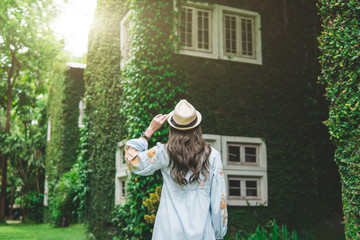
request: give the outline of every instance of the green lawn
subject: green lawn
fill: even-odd
[[[7,240],[9,239],[14,240],[73,240],[85,240],[85,235],[86,230],[85,226],[79,224],[71,225],[70,227],[62,228],[56,228],[52,226],[45,224],[25,224],[19,223],[21,224],[16,224],[0,225],[0,240]]]

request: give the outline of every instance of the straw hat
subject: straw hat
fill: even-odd
[[[169,114],[168,123],[174,128],[180,130],[189,130],[194,128],[199,125],[202,119],[200,112],[199,112],[187,101],[183,99],[176,106],[174,110],[170,113]]]

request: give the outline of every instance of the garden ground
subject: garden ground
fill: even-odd
[[[86,233],[86,227],[83,225],[77,224],[64,228],[56,228],[48,224],[14,223],[9,222],[12,224],[0,225],[0,240],[7,240],[9,239],[14,240],[80,240],[85,239]]]

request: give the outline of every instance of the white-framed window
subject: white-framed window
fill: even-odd
[[[127,194],[127,182],[130,175],[130,172],[125,162],[124,153],[125,141],[118,142],[118,146],[116,154],[116,165],[115,186],[115,204],[117,205],[121,204],[126,200]]]
[[[228,142],[226,148],[227,146],[227,164],[230,165],[259,165],[259,146],[257,145],[246,144],[234,143]]]
[[[212,41],[211,37],[212,25],[211,21],[212,19],[212,11],[208,9],[204,9],[192,7],[185,6],[181,8],[180,17],[180,44],[182,49],[199,51],[202,52],[212,52]]]
[[[228,183],[227,181],[229,191],[228,193],[229,199],[236,199],[234,200],[241,199],[261,199],[260,183],[260,179],[256,177],[255,178],[243,177],[228,175],[227,180],[228,178]]]
[[[260,14],[256,12],[214,4],[202,3],[198,3],[187,1],[179,7],[176,4],[176,0],[174,0],[175,10],[179,10],[179,27],[177,30],[180,40],[179,53],[186,55],[243,62],[255,64],[262,64],[261,45]]]
[[[130,17],[131,11],[129,11],[124,17],[121,21],[120,26],[121,26],[120,31],[120,43],[121,57],[120,68],[123,69],[125,68],[126,62],[130,55],[130,40],[129,42],[130,34],[130,29],[132,25],[130,21]]]
[[[204,57],[209,58],[218,59],[218,43],[216,32],[218,31],[217,16],[214,15],[214,6],[206,3],[196,4],[189,2],[180,6],[179,8],[176,7],[176,3],[174,2],[175,9],[179,11],[178,26],[176,30],[179,36],[179,53],[186,55]]]
[[[79,111],[78,126],[80,128],[84,128],[85,126],[83,122],[84,114],[85,105],[84,104],[84,99],[81,99],[79,102]]]
[[[256,12],[219,5],[219,12],[220,12],[222,21],[220,25],[219,32],[222,36],[219,40],[219,44],[221,45],[220,52],[220,59],[228,59],[234,61],[244,62],[256,64],[262,64],[261,45],[260,14]]]
[[[227,190],[228,205],[233,206],[267,206],[268,198],[267,169],[267,164],[266,145],[260,138],[256,138],[235,136],[225,136],[209,134],[203,134],[204,140],[221,153]]]

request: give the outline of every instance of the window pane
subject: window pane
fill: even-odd
[[[122,194],[121,192],[122,195],[120,196],[125,197],[126,195],[126,186],[125,181],[121,181],[121,186]]]
[[[245,162],[256,162],[257,157],[256,154],[257,154],[256,151],[256,147],[245,147]]]
[[[256,197],[257,195],[257,189],[246,189],[246,196]]]
[[[257,188],[257,181],[251,180],[247,180],[246,183],[246,188]]]
[[[257,190],[257,181],[255,180],[246,180],[246,196],[256,197],[258,195]]]
[[[234,188],[238,187],[236,188],[240,188],[240,180],[229,180],[229,185],[232,189],[234,186]]]
[[[241,193],[240,180],[234,179],[229,179],[229,196],[241,196]]]
[[[228,152],[229,162],[240,162],[240,146],[228,146]]]
[[[253,56],[253,44],[254,46],[253,33],[254,23],[253,19],[242,18],[241,21],[241,38],[242,54],[248,56]]]
[[[229,195],[232,196],[241,196],[240,189],[231,189],[230,187]]]
[[[197,33],[197,47],[200,49],[209,49],[209,12],[200,10],[198,10],[197,13],[197,28],[198,26]]]
[[[225,52],[228,53],[236,53],[236,18],[235,16],[225,15],[224,22],[225,20],[225,25],[224,23],[225,28],[225,32],[224,37],[225,35]]]
[[[192,9],[184,8],[183,7],[180,17],[180,38],[181,45],[189,47],[193,46],[192,45]]]

